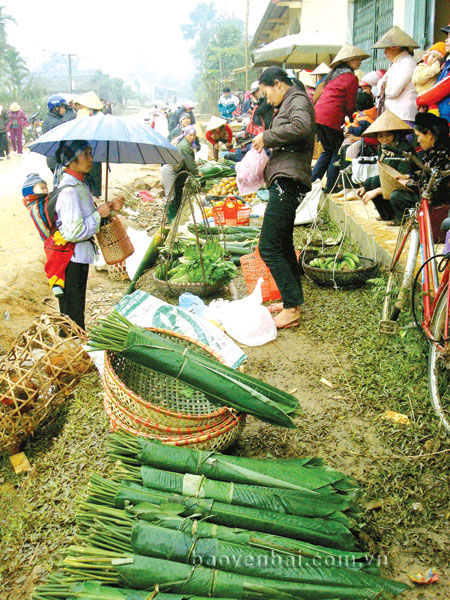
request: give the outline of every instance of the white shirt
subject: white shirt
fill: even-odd
[[[385,95],[385,107],[402,119],[408,121],[413,121],[418,111],[416,105],[417,92],[413,83],[412,78],[416,65],[416,61],[406,50],[396,57],[384,75],[379,81],[376,87],[376,96],[380,95],[383,83],[386,82]]]

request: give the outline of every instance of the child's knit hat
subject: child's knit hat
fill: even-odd
[[[438,52],[443,58],[446,54],[446,47],[445,43],[441,41],[434,44],[429,48],[427,49],[426,54],[428,54],[432,51]]]
[[[47,183],[38,173],[30,173],[26,178],[23,184],[22,189],[22,193],[24,197],[33,194],[33,190],[34,186],[38,183]]]

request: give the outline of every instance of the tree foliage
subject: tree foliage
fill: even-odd
[[[91,81],[93,89],[95,90],[99,97],[111,102],[111,101],[123,106],[125,101],[135,95],[129,86],[126,85],[122,79],[115,77],[112,78],[101,70],[97,70]]]
[[[245,64],[245,28],[243,20],[233,17],[218,16],[213,5],[208,3],[199,3],[190,14],[190,23],[180,26],[184,39],[192,41],[191,52],[193,56],[196,72],[193,78],[193,89],[201,103],[206,100],[208,105],[212,106],[217,100],[218,91],[224,83],[233,83],[234,77],[233,70]]]

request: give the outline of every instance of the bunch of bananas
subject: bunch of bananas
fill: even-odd
[[[339,253],[331,257],[319,257],[312,260],[309,264],[309,266],[323,269],[332,270],[348,271],[355,270],[360,266],[360,260],[358,256],[352,253],[345,253],[343,254]]]

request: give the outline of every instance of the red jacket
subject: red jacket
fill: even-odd
[[[319,99],[315,105],[316,123],[327,126],[338,131],[343,124],[346,116],[351,117],[356,108],[356,99],[359,83],[357,77],[352,73],[343,73],[330,82],[325,86]]]

